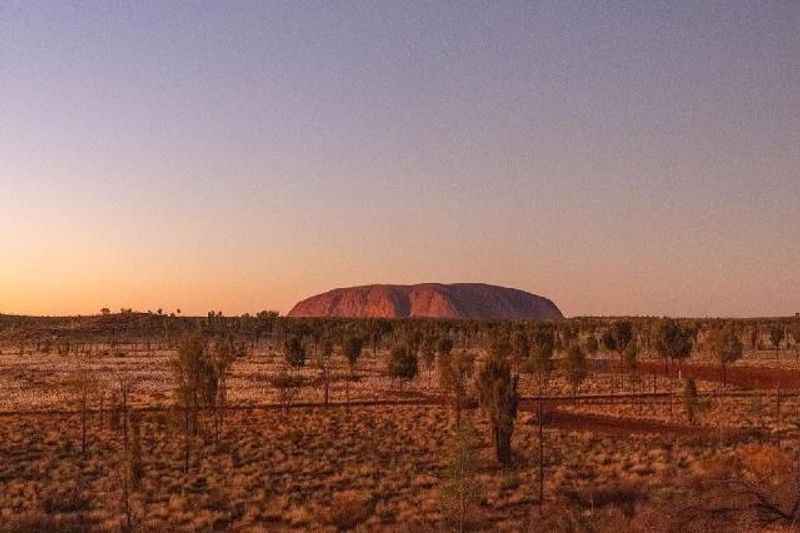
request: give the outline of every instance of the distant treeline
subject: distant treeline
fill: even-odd
[[[451,320],[420,318],[411,319],[293,318],[279,316],[278,312],[264,311],[254,315],[224,316],[218,312],[210,312],[204,317],[179,316],[175,313],[123,311],[115,314],[105,310],[102,314],[92,316],[44,317],[0,315],[0,342],[6,345],[18,343],[99,343],[120,344],[155,343],[171,346],[186,335],[199,333],[209,337],[233,337],[254,345],[265,342],[277,345],[289,337],[299,337],[309,344],[317,344],[323,339],[357,336],[374,345],[412,338],[449,337],[460,347],[486,346],[499,336],[528,335],[533,339],[539,331],[546,330],[552,335],[557,348],[570,345],[573,341],[594,338],[602,342],[603,335],[615,324],[623,322],[630,325],[636,342],[644,352],[649,350],[659,327],[667,320],[680,325],[690,336],[695,350],[711,332],[726,328],[733,330],[747,349],[776,349],[800,342],[800,317],[731,319],[713,318],[620,317],[579,317],[554,321]]]

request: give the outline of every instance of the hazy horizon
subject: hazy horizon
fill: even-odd
[[[174,311],[200,316],[212,309],[233,315],[273,308],[285,314],[296,301],[333,288],[376,283],[479,282],[517,288],[552,299],[565,315],[792,316],[800,310],[798,225],[800,209],[800,3],[727,1],[587,5],[567,2],[437,3],[208,2],[120,4],[13,1],[0,4],[0,222],[4,228],[0,266],[0,313],[42,315],[94,314],[102,307]]]

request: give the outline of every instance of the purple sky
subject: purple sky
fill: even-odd
[[[800,1],[586,2],[299,2],[120,2],[0,0],[0,312],[91,313],[103,306],[236,313],[274,307],[285,312],[298,299],[333,287],[378,282],[479,281],[517,287],[553,298],[566,314],[785,315],[800,311]]]

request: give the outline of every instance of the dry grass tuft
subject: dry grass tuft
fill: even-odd
[[[340,531],[345,531],[354,529],[366,521],[373,515],[375,508],[375,502],[364,494],[357,491],[347,490],[334,495],[330,508],[323,521],[328,525],[334,526]]]

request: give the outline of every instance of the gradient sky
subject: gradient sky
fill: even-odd
[[[566,314],[640,314],[708,316],[788,315],[800,309],[800,1],[663,1],[331,2],[272,1],[144,2],[0,0],[0,312],[47,314],[93,313],[103,306],[235,314],[269,308],[286,312],[296,300],[333,287],[355,284],[478,281],[516,287],[551,297]]]

